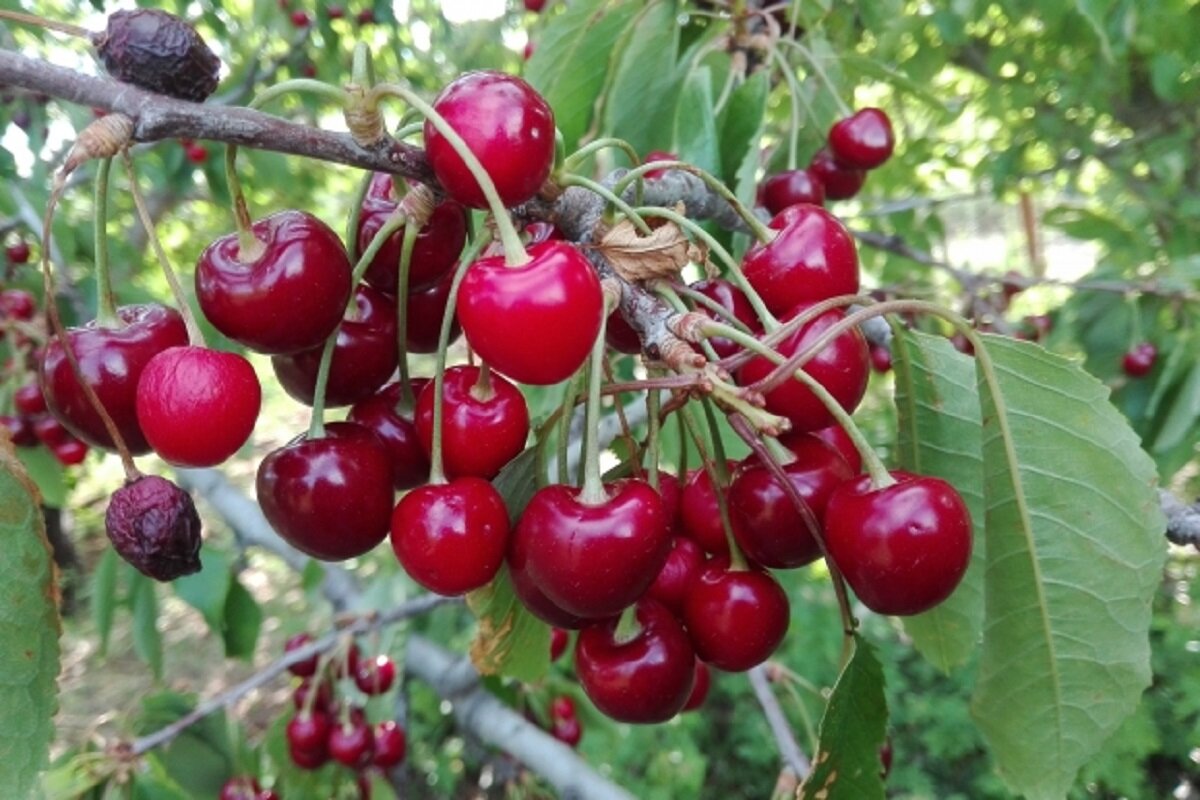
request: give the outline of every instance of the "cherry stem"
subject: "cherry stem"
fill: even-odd
[[[798,140],[801,121],[798,103],[802,97],[802,90],[795,77],[792,67],[776,46],[772,45],[769,52],[772,58],[776,63],[789,88],[790,96],[789,110],[791,123],[788,140],[787,170],[796,170],[798,161]]]
[[[109,254],[107,244],[108,198],[109,181],[112,161],[111,156],[99,160],[95,178],[94,233],[95,268],[98,307],[96,319],[101,326],[124,326],[117,313],[110,274]]]
[[[643,627],[637,617],[637,603],[625,607],[619,618],[613,636],[614,642],[618,645],[626,645],[633,641],[642,633]]]
[[[681,414],[676,417],[677,422],[679,443],[678,473],[681,481],[685,479],[689,460],[688,435],[686,423]]]
[[[352,58],[351,79],[354,84],[360,87],[367,88],[374,84],[374,69],[369,46],[364,42],[358,42],[355,47]]]
[[[562,173],[573,173],[589,157],[603,149],[612,148],[620,149],[629,158],[631,165],[638,165],[641,160],[637,152],[627,141],[613,137],[604,137],[591,141],[563,160],[558,178],[561,183]]]
[[[88,29],[68,23],[55,20],[51,20],[37,15],[8,10],[0,10],[0,19],[7,19],[19,23],[32,25],[68,35],[92,40],[95,34]]]
[[[659,417],[661,406],[661,399],[660,390],[656,388],[649,388],[646,395],[647,419],[647,444],[645,450],[645,454],[647,465],[647,482],[657,491],[660,485],[659,474],[659,462],[661,457],[660,436],[661,421]]]
[[[505,254],[505,263],[509,266],[521,266],[530,260],[514,224],[487,171],[465,141],[435,108],[406,87],[395,84],[384,84],[374,87],[368,95],[369,100],[375,101],[384,96],[395,96],[410,104],[445,138],[462,160],[475,179],[488,202]]]
[[[751,334],[750,328],[729,309],[710,297],[684,284],[673,282],[657,281],[650,288],[657,290],[658,286],[665,284],[676,294],[689,300],[696,305],[702,306],[716,314],[726,323]]]
[[[840,295],[814,304],[789,319],[778,329],[758,339],[761,344],[769,347],[775,345],[797,330],[828,311],[856,304],[872,306],[877,302],[868,297],[856,295]],[[789,368],[793,363],[801,366],[848,328],[839,321],[800,352],[792,355],[786,366],[780,366],[752,386],[755,390],[767,392],[785,382],[790,376]],[[744,350],[721,362],[722,366],[731,370],[735,369],[753,356]],[[828,335],[835,327],[836,333]]]
[[[491,369],[487,363],[481,361],[476,382],[469,391],[472,398],[484,404],[495,396],[495,392],[491,378]]]
[[[701,168],[683,161],[654,161],[629,170],[613,187],[614,193],[621,195],[632,182],[641,178],[650,171],[658,170],[675,169],[693,174],[701,179],[709,189],[727,202],[734,210],[757,240],[763,243],[771,241],[777,234],[769,228],[746,206],[737,198],[735,194],[716,177]]]
[[[559,430],[557,452],[556,475],[558,482],[566,484],[572,480],[569,471],[570,430],[581,383],[583,379],[582,369],[565,381],[563,386],[564,392],[559,411]]]
[[[603,375],[603,365],[606,346],[605,336],[608,314],[619,299],[619,288],[607,280],[604,284],[604,304],[600,328],[593,346],[589,364],[585,427],[585,449],[583,457],[584,473],[583,483],[578,499],[581,504],[591,506],[603,505],[610,498],[603,484],[600,466],[600,448],[598,432],[600,420],[601,390]]]
[[[189,344],[196,347],[205,347],[204,337],[191,308],[178,277],[171,264],[158,236],[156,227],[139,188],[137,176],[132,157],[127,149],[122,151],[122,156],[129,178],[130,190],[138,216],[147,234],[148,239],[166,279],[184,322],[188,334]]]
[[[626,216],[641,233],[648,235],[652,232],[650,227],[631,205],[625,202],[622,198],[600,183],[580,175],[570,174],[563,174],[557,179],[562,186],[578,186],[589,190],[604,198],[608,203]]]
[[[358,255],[358,230],[361,217],[362,207],[370,188],[374,173],[367,171],[363,175],[351,200],[350,212],[347,219],[347,226],[345,240],[348,252],[352,258],[357,259]]]
[[[838,88],[832,81],[827,72],[815,56],[812,51],[798,41],[789,40],[785,43],[795,48],[811,66],[815,73],[828,90],[835,104],[845,117],[851,117],[853,112],[839,94]]]
[[[730,569],[743,571],[748,569],[748,564],[733,535],[725,488],[728,484],[728,472],[724,460],[724,450],[720,440],[720,432],[711,424],[716,421],[709,416],[710,430],[715,454],[715,458],[710,458],[705,447],[703,434],[692,411],[687,405],[679,411],[682,420],[698,451],[703,469],[706,471],[716,499],[722,527],[730,554]],[[706,407],[706,415],[711,412]]]
[[[631,464],[636,477],[642,480],[643,476],[642,457],[640,451],[640,444],[634,437],[625,412],[624,405],[618,400],[613,405],[621,430],[620,436],[629,444],[631,453]],[[604,380],[606,384],[611,384],[614,379],[611,363],[606,352],[603,362],[603,368]]]
[[[403,231],[397,277],[397,335],[399,376],[401,389],[396,410],[402,413],[411,411],[414,406],[414,394],[412,389],[407,350],[408,332],[408,307],[410,291],[409,282],[413,250],[421,228],[415,224],[406,224]]]

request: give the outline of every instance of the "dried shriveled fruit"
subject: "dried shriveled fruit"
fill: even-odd
[[[189,494],[167,479],[157,476],[143,476],[117,490],[112,496],[105,516],[106,532],[118,554],[141,572],[157,580],[168,581],[200,570],[201,523],[194,504]]]
[[[217,87],[221,61],[190,24],[180,18],[161,10],[144,8],[131,11],[118,11],[109,16],[105,31],[94,38],[93,42],[106,70],[116,79],[151,91],[194,102],[203,102]]]

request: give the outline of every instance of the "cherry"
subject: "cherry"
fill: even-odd
[[[550,658],[552,662],[557,661],[564,653],[569,643],[569,632],[563,628],[553,627],[551,631]]]
[[[484,385],[479,386],[480,368],[471,366],[455,366],[444,371],[443,404],[442,452],[446,477],[473,476],[490,480],[510,461],[523,450],[529,431],[529,415],[525,398],[515,386],[499,375],[489,374]],[[431,381],[425,386],[417,400],[415,419],[417,434],[426,454],[432,454],[435,384]]]
[[[286,354],[319,347],[342,319],[351,291],[351,263],[338,234],[315,216],[299,210],[285,210],[255,222],[251,228],[258,251],[252,252],[240,245],[237,233],[224,236],[211,243],[199,257],[195,272],[196,297],[205,316],[221,333],[259,353]]]
[[[726,559],[718,559],[708,564],[692,582],[685,601],[683,619],[698,656],[710,665],[726,671],[745,671],[765,661],[783,640],[789,624],[789,604],[787,596],[777,582],[765,572],[755,569],[731,570]]]
[[[695,655],[687,634],[680,623],[668,609],[656,601],[646,599],[636,605],[637,632],[630,634],[619,629],[617,620],[611,619],[588,626],[579,633],[575,653],[576,671],[582,688],[599,710],[617,721],[636,723],[656,723],[668,720],[682,710],[692,691],[695,672]]]
[[[403,762],[406,754],[406,731],[395,721],[389,720],[379,723],[374,729],[374,739],[375,745],[373,762],[375,766],[386,769],[396,766]]]
[[[869,350],[871,366],[873,370],[881,374],[890,371],[892,367],[892,357],[890,349],[886,346],[882,345],[871,345]]]
[[[546,5],[547,0],[524,0],[524,6],[526,10],[536,13],[540,13]]]
[[[30,292],[19,289],[7,289],[0,292],[0,318],[9,318],[23,321],[27,321],[33,318],[37,305],[36,300]]]
[[[369,695],[379,695],[387,692],[394,683],[396,676],[396,666],[393,660],[384,655],[380,655],[359,663],[354,673],[354,680],[356,685],[360,690]]]
[[[888,735],[880,749],[881,774],[884,779],[889,775],[893,760],[893,747],[891,737]]]
[[[194,467],[215,466],[233,455],[249,438],[261,407],[261,388],[252,366],[240,355],[193,346],[177,346],[161,351],[146,364],[138,381],[136,405],[137,420],[148,443],[161,458],[177,466]]]
[[[287,724],[285,733],[289,746],[295,750],[303,751],[313,755],[327,753],[329,735],[332,728],[332,721],[328,714],[314,710],[307,713],[301,709]]]
[[[371,395],[391,377],[398,365],[396,309],[394,298],[361,283],[355,290],[352,317],[343,320],[339,329],[330,369],[326,393],[326,406],[332,407],[352,404]],[[288,355],[272,356],[272,366],[277,378],[289,396],[306,405],[312,405],[323,344],[311,349]]]
[[[315,654],[309,658],[289,666],[288,671],[292,674],[299,677],[311,677],[316,673],[318,665],[318,656]],[[288,653],[310,644],[313,640],[310,634],[302,632],[292,636],[285,642],[284,651]]]
[[[570,747],[576,747],[582,739],[583,730],[580,721],[574,717],[564,719],[555,719],[552,724],[551,731],[552,736]]]
[[[565,240],[561,231],[554,223],[544,220],[534,220],[527,223],[524,228],[524,232],[527,238],[527,243],[531,245],[550,240]]]
[[[768,227],[780,231],[771,242],[754,244],[743,257],[742,270],[747,280],[762,297],[769,310],[778,315],[785,314],[801,303],[814,303],[839,295],[857,294],[859,287],[859,267],[854,241],[848,230],[831,214],[819,206],[800,204],[786,208],[771,220]]]
[[[374,24],[376,20],[373,9],[369,8],[359,11],[356,15],[356,22],[361,26],[366,26]]]
[[[166,349],[187,345],[187,333],[181,315],[173,309],[156,304],[122,306],[117,312],[122,325],[108,328],[94,321],[82,327],[67,329],[67,340],[78,362],[81,375],[94,391],[115,424],[131,453],[137,455],[149,452],[150,445],[138,422],[138,389],[141,376],[148,363]],[[39,379],[48,408],[76,437],[96,447],[113,450],[115,444],[77,379],[58,337],[52,337],[47,344],[39,365]]]
[[[753,308],[743,292],[730,282],[719,278],[701,280],[690,285],[690,288],[699,292],[732,313],[734,317],[746,325],[752,333],[761,332],[761,325]],[[741,346],[728,339],[721,337],[712,337],[707,340],[720,358],[725,358],[741,350]],[[698,303],[695,310],[715,320],[726,322],[715,313]]]
[[[835,200],[852,198],[860,191],[866,179],[865,171],[841,165],[828,148],[823,148],[813,156],[807,169],[819,179],[825,188],[825,195],[827,199]]]
[[[72,466],[80,464],[85,459],[89,449],[86,444],[74,438],[70,437],[51,448],[52,455],[64,466]]]
[[[246,776],[232,776],[221,787],[218,800],[258,800],[262,791],[261,787],[256,779]]]
[[[190,163],[200,165],[206,163],[209,154],[207,147],[201,144],[194,143],[187,146],[185,150],[185,156]]]
[[[563,695],[555,698],[550,705],[550,715],[552,720],[567,719],[572,719],[576,717],[576,710],[574,702],[569,696]]]
[[[759,565],[775,569],[794,568],[810,563],[821,556],[820,547],[784,487],[772,472],[755,457],[740,466],[730,487],[729,496],[731,511],[740,520],[734,532],[745,555]],[[819,525],[830,495],[838,485],[853,478],[854,474],[836,450],[817,438],[808,435],[807,440],[795,439],[791,448],[797,460],[782,466],[788,481],[811,510]]]
[[[830,497],[825,513],[827,551],[861,601],[875,612],[888,615],[910,615],[924,612],[945,600],[956,588],[969,565],[972,543],[971,521],[965,503],[951,485],[937,478],[895,471],[890,474],[898,483],[875,489],[868,475],[840,485]]]
[[[689,711],[699,708],[707,698],[711,682],[711,673],[709,667],[697,657],[695,661],[695,674],[692,692],[682,710]]]
[[[671,550],[666,561],[652,584],[646,591],[646,597],[657,600],[669,608],[673,613],[681,614],[683,602],[691,580],[696,576],[706,561],[706,556],[701,546],[692,539],[677,535],[673,540]]]
[[[680,526],[682,533],[693,540],[708,553],[716,555],[728,555],[728,543],[721,519],[716,492],[706,470],[698,469],[689,475],[680,495]],[[738,521],[731,516],[731,524],[736,526]],[[727,462],[727,468],[732,469],[734,462]]]
[[[555,484],[540,489],[529,502],[516,525],[508,557],[515,570],[524,571],[551,602],[570,614],[593,619],[614,615],[638,599],[652,583],[669,554],[670,541],[660,495],[644,481],[626,479],[606,485],[606,501],[594,505],[581,501],[579,488]]]
[[[605,327],[606,344],[618,352],[633,355],[641,354],[641,341],[638,334],[622,315],[618,308],[609,314]]]
[[[349,717],[340,724],[334,725],[329,734],[328,745],[329,754],[336,761],[346,766],[361,769],[371,763],[374,752],[374,740],[372,728],[367,722],[361,708],[351,709]]]
[[[304,679],[293,691],[293,705],[298,710],[308,707],[316,711],[332,714],[334,707],[334,689],[332,684],[328,679]],[[316,693],[310,701],[310,696],[314,692]]]
[[[828,137],[828,146],[839,163],[852,169],[869,170],[882,165],[892,154],[894,147],[894,135],[889,116],[879,108],[865,108],[859,110],[849,117],[840,120],[831,127]]]
[[[410,258],[409,277],[410,292],[426,288],[440,281],[455,263],[466,241],[467,219],[465,208],[452,200],[443,200],[434,207],[429,219],[417,235]],[[394,176],[384,173],[375,173],[371,179],[361,208],[357,233],[358,251],[363,253],[377,233],[394,214],[400,203],[395,192]],[[377,289],[396,296],[398,289],[398,272],[404,228],[401,227],[386,240],[367,269],[365,280]]]
[[[483,360],[512,379],[522,383],[541,385],[555,384],[571,376],[584,363],[599,332],[604,304],[599,281],[592,267],[580,251],[565,242],[547,241],[529,248],[530,261],[518,267],[507,267],[502,256],[485,257],[472,264],[463,280],[457,298],[457,315],[470,345]]]
[[[27,263],[31,255],[31,249],[29,244],[22,240],[10,245],[6,246],[6,256],[9,262],[13,264],[22,264]]]
[[[827,390],[849,414],[853,412],[864,395],[869,375],[869,358],[867,345],[860,331],[855,327],[845,331],[833,339],[801,368]],[[765,395],[766,407],[769,411],[787,417],[796,431],[809,431],[829,426],[833,421],[833,417],[812,391],[793,376]],[[844,318],[844,311],[833,309],[823,313],[796,329],[775,345],[775,349],[786,358],[803,351],[826,331]],[[740,385],[749,386],[774,370],[775,364],[757,355],[740,369],[737,376]],[[790,319],[804,312],[808,306],[798,306],[783,321]]]
[[[400,383],[394,382],[386,385],[374,394],[353,404],[347,420],[356,423],[372,431],[383,443],[387,449],[392,467],[393,483],[395,490],[402,491],[416,487],[427,481],[430,466],[428,457],[419,440],[415,423],[410,414],[406,416],[397,411],[402,388]],[[429,381],[423,378],[412,380],[411,387],[414,395],[419,395]]]
[[[549,175],[553,163],[555,143],[555,124],[552,110],[542,96],[521,78],[493,71],[476,71],[462,75],[446,86],[433,103],[434,108],[463,139],[491,178],[505,207],[518,205],[533,198]],[[424,127],[425,148],[431,166],[439,182],[450,196],[464,205],[484,209],[488,204],[477,182],[453,147],[427,120]]]
[[[295,765],[302,769],[311,770],[316,770],[328,763],[330,757],[328,751],[327,747],[319,750],[312,751],[299,748],[293,745],[289,744],[289,755]]]
[[[0,424],[7,428],[11,440],[16,447],[31,447],[37,445],[38,439],[33,426],[29,418],[22,416],[0,415]]]
[[[449,295],[454,276],[454,270],[450,269],[440,281],[425,288],[410,292],[405,314],[406,336],[406,349],[408,353],[432,354],[438,351],[441,325],[445,310],[449,302]],[[456,316],[452,320],[448,343],[453,343],[462,332]]]
[[[821,180],[813,171],[807,169],[786,170],[766,179],[760,188],[760,204],[766,207],[770,214],[776,215],[788,207],[802,203],[820,206],[825,202],[825,187]]]
[[[281,537],[298,549],[318,559],[332,561],[357,557],[370,551],[386,536],[393,502],[393,484],[390,459],[385,445],[366,428],[351,422],[336,422],[325,425],[325,435],[320,438],[300,437],[267,455],[259,465],[256,480],[257,496],[265,516]]]
[[[1123,371],[1130,377],[1139,378],[1143,377],[1151,372],[1157,360],[1158,352],[1156,346],[1150,342],[1141,342],[1124,354],[1122,362]]]
[[[26,416],[33,416],[47,411],[47,404],[41,388],[35,383],[28,383],[17,388],[13,394],[13,407],[20,414]]]
[[[345,9],[339,5],[328,5],[325,10],[329,19],[342,19],[345,15]]]
[[[430,484],[413,490],[400,499],[393,513],[391,523],[391,543],[399,562],[414,581],[433,592],[444,595],[458,595],[480,588],[491,581],[502,564],[509,537],[508,514],[502,498],[489,482],[476,477],[462,477],[445,484]]]
[[[536,617],[554,627],[570,630],[577,630],[588,624],[589,620],[566,611],[550,600],[529,575],[524,563],[519,569],[510,555],[508,561],[509,572],[515,593],[525,607]]]
[[[70,434],[59,422],[55,417],[48,415],[40,415],[33,418],[32,426],[36,439],[48,448],[52,450],[63,442],[67,441]]]
[[[311,18],[308,13],[302,10],[296,10],[291,13],[290,18],[293,25],[298,28],[305,28],[311,25]]]
[[[654,150],[647,153],[644,159],[644,163],[650,163],[658,161],[676,161],[680,160],[678,155],[668,151]],[[650,170],[643,175],[644,180],[653,180],[658,179],[666,175],[672,169],[664,168]]]

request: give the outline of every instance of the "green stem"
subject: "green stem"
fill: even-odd
[[[700,178],[709,189],[726,201],[743,221],[758,241],[765,243],[770,241],[776,236],[776,232],[770,229],[748,208],[738,199],[734,193],[717,178],[701,168],[683,161],[655,161],[632,169],[614,185],[613,192],[621,196],[632,182],[641,178],[648,172],[658,169],[675,169],[693,174]]]
[[[368,170],[363,175],[356,188],[354,196],[350,200],[350,212],[348,216],[345,241],[350,257],[355,260],[358,256],[358,231],[363,205],[367,196],[374,174]]]
[[[618,621],[613,637],[616,645],[625,645],[636,639],[641,633],[643,628],[637,618],[636,603],[625,608]]]
[[[778,328],[763,335],[759,341],[766,346],[774,346],[827,311],[855,304],[866,306],[873,306],[878,302],[868,296],[854,295],[841,295],[821,301],[810,306],[781,324]],[[721,361],[722,365],[730,370],[736,369],[754,356],[750,353],[742,350]],[[804,362],[820,349],[810,344],[804,352]],[[832,337],[827,338],[823,335],[816,340],[822,348],[831,341]],[[772,376],[768,376],[759,383],[764,383]],[[838,332],[846,330],[840,327]]]
[[[628,218],[642,234],[650,235],[651,231],[650,227],[636,210],[619,196],[601,184],[583,176],[571,174],[564,174],[559,179],[560,184],[564,186],[577,186],[588,189],[604,198],[611,205],[616,208]]]
[[[647,391],[646,399],[647,413],[647,445],[645,449],[647,458],[647,482],[658,491],[659,485],[660,437],[660,419],[661,399],[660,390],[652,388]]]
[[[397,407],[399,412],[408,412],[415,406],[407,355],[407,331],[409,291],[409,279],[413,250],[420,231],[416,224],[406,224],[403,232],[398,270],[397,297],[397,332],[399,377],[401,389]]]
[[[771,46],[770,55],[776,62],[787,83],[791,97],[789,107],[791,122],[791,128],[789,132],[787,166],[789,170],[795,170],[798,162],[798,137],[801,122],[798,103],[802,96],[801,88],[797,82],[791,66],[776,46]]]
[[[557,454],[557,478],[559,483],[568,484],[571,480],[569,469],[570,429],[580,385],[583,378],[581,370],[564,383],[564,393],[560,408]]]
[[[787,40],[787,44],[794,47],[808,62],[812,67],[814,72],[827,88],[836,105],[845,118],[853,115],[852,111],[839,94],[838,88],[832,81],[826,71],[812,52],[800,42],[793,40]]]
[[[367,89],[374,84],[374,74],[373,63],[369,47],[365,42],[358,42],[355,47],[352,58],[351,81],[360,88]]]
[[[95,178],[94,226],[94,242],[96,281],[98,302],[97,323],[103,327],[122,324],[117,314],[111,279],[107,241],[108,201],[108,191],[112,159],[109,157],[100,159]]]
[[[750,333],[753,331],[730,310],[715,300],[685,284],[677,283],[671,283],[670,288],[673,292],[697,305],[702,306],[715,314],[728,324]],[[650,287],[657,290],[657,285]]]
[[[606,302],[600,330],[594,343],[589,364],[588,388],[585,423],[584,480],[578,499],[581,504],[594,506],[604,504],[609,498],[603,484],[600,466],[599,437],[598,432],[600,420],[601,390],[605,349],[605,329],[611,304]]]
[[[587,158],[603,149],[614,148],[622,150],[629,159],[631,165],[638,165],[641,159],[636,150],[627,141],[613,137],[603,137],[591,141],[563,160],[560,170],[559,179],[565,174],[574,172]]]

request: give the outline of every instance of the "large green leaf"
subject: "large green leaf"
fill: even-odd
[[[748,155],[753,154],[754,164],[758,162],[758,143],[763,125],[767,99],[770,89],[767,71],[760,71],[753,74],[732,91],[720,114],[720,135],[719,139],[721,160],[720,175],[728,185],[735,185],[741,167]]]
[[[1065,797],[1079,769],[1134,709],[1151,676],[1148,634],[1152,599],[1160,579],[1165,552],[1164,526],[1155,489],[1155,468],[1124,419],[1108,402],[1108,389],[1076,365],[1030,344],[997,336],[985,336],[986,352],[995,368],[991,374],[980,357],[979,386],[983,419],[986,520],[985,622],[980,674],[971,709],[991,748],[1002,776],[1012,789],[1032,800]]]
[[[163,673],[163,650],[161,634],[157,627],[158,615],[158,608],[155,582],[139,572],[130,571],[130,601],[133,620],[132,635],[135,652],[151,669],[156,678],[161,678]]]
[[[856,636],[853,655],[839,677],[820,723],[818,751],[814,757],[812,770],[796,794],[798,800],[871,800],[884,798],[881,751],[886,735],[887,709],[882,668],[870,644]]]
[[[682,77],[677,64],[679,37],[676,3],[672,0],[653,0],[644,5],[630,26],[629,37],[619,56],[606,97],[603,129],[627,141],[642,155],[653,149],[665,149],[670,146],[675,113]]]
[[[906,619],[904,625],[918,650],[939,669],[946,671],[964,663],[976,652],[983,619],[984,510],[980,412],[973,359],[957,351],[946,338],[900,329],[893,340],[893,361],[895,380],[895,399],[898,415],[898,462],[902,468],[918,474],[936,476],[954,485],[966,503],[976,530],[970,569],[952,596],[931,611]]]
[[[719,172],[718,137],[714,112],[713,77],[711,67],[701,67],[690,74],[686,81],[676,110],[674,144],[678,157],[714,174]]]
[[[58,591],[51,551],[46,534],[37,490],[14,455],[6,439],[0,446],[0,578],[0,774],[4,797],[25,798],[41,768],[45,765],[53,731],[52,720],[57,708],[57,677],[59,670],[59,639]]]
[[[103,553],[93,573],[90,602],[93,620],[96,626],[99,641],[98,650],[101,655],[106,655],[116,607],[118,603],[118,569],[121,560],[113,548],[106,548]]]

